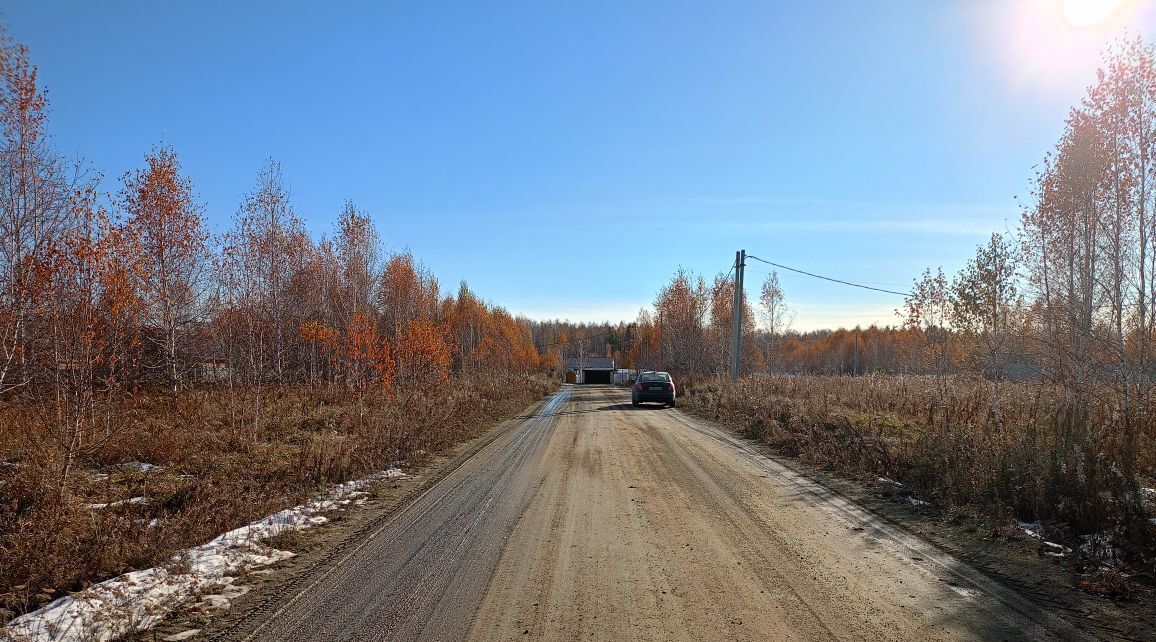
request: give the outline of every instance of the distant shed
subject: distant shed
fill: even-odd
[[[566,379],[569,383],[572,374],[576,384],[611,384],[615,368],[614,359],[610,357],[587,357],[585,358],[569,358],[565,360]]]

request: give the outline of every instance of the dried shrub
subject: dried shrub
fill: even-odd
[[[1105,536],[1120,553],[1121,561],[1150,576],[1156,562],[1154,508],[1142,489],[1156,485],[1156,423],[1151,412],[1137,412],[1140,452],[1130,452],[1116,423],[1121,420],[1106,388],[1091,407],[1073,408],[1060,390],[1043,383],[1004,384],[997,416],[992,413],[989,383],[979,378],[952,377],[945,397],[933,377],[886,377],[759,376],[732,383],[719,379],[701,379],[684,386],[681,407],[727,424],[787,456],[798,458],[809,465],[846,474],[890,478],[944,507],[963,507],[994,517],[1049,522],[1074,545],[1091,535]],[[1126,477],[1123,459],[1133,455],[1138,476]]]
[[[368,398],[334,387],[286,386],[262,397],[264,421],[258,434],[245,434],[234,423],[241,405],[254,403],[252,391],[191,388],[178,398],[159,392],[142,397],[114,437],[75,466],[65,500],[55,499],[60,465],[53,450],[44,447],[42,429],[18,406],[9,406],[0,413],[0,563],[0,606],[9,616],[25,613],[56,597],[127,571],[165,564],[175,551],[202,543],[221,533],[300,502],[322,488],[396,465],[415,465],[431,454],[478,434],[494,422],[513,415],[554,388],[555,384],[529,375],[496,375],[485,378],[453,377],[440,392]],[[107,504],[141,496],[148,500],[94,509],[89,504]]]

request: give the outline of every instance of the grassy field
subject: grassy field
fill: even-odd
[[[1077,413],[1058,390],[1038,383],[1002,384],[998,404],[993,404],[992,383],[975,378],[764,376],[745,378],[736,385],[721,379],[699,379],[686,386],[680,404],[689,411],[723,422],[808,465],[845,474],[898,481],[916,497],[952,510],[966,510],[992,519],[1043,523],[1048,537],[1112,561],[1149,580],[1156,577],[1156,513],[1152,489],[1156,484],[1156,421],[1149,412],[1133,413],[1145,420],[1124,426],[1109,389],[1098,395],[1091,407]]]
[[[60,493],[61,461],[52,436],[40,427],[31,409],[8,407],[0,421],[0,599],[5,618],[28,611],[60,595],[119,574],[164,563],[175,551],[205,542],[216,535],[301,501],[328,486],[392,466],[409,466],[512,415],[549,392],[556,384],[527,376],[494,376],[480,379],[455,378],[432,393],[355,398],[345,391],[300,387],[268,388],[257,401],[256,391],[213,387],[184,391],[177,399],[162,393],[138,397],[114,431],[72,468],[64,493]]]

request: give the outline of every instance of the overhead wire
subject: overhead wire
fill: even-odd
[[[817,274],[772,262],[747,253],[746,258],[755,260],[775,267],[815,278],[858,288],[875,291],[907,297],[912,295],[908,292],[903,292],[875,287]]]
[[[746,258],[751,259],[781,269],[815,278],[858,288],[906,297],[912,296],[910,293],[880,288],[826,276],[795,268],[767,260],[751,254],[746,254]],[[607,331],[569,339],[534,343],[542,348],[546,348],[559,345],[569,344],[591,339],[606,337],[614,333],[615,329],[608,329]],[[723,280],[729,280],[735,272],[736,262],[732,264]]]

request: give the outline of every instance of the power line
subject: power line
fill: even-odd
[[[859,288],[907,297],[911,296],[911,293],[884,289],[838,279],[817,274],[779,264],[748,254],[747,258],[756,260],[778,268],[820,279]]]
[[[879,282],[863,281],[862,284],[877,286],[899,287],[903,287],[904,284],[888,282]],[[749,267],[745,270],[749,274],[764,275],[770,275],[778,272],[774,270],[754,269]]]

